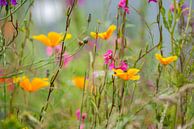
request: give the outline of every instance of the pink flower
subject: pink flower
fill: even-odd
[[[111,50],[107,50],[107,51],[104,55],[104,62],[105,64],[109,64],[111,62],[113,54],[113,51]]]
[[[126,4],[126,0],[120,0],[119,5],[118,3],[118,7],[123,9],[128,15],[129,13],[129,9],[127,5]]]
[[[84,121],[86,119],[87,115],[86,113],[82,113],[82,120]]]
[[[83,122],[80,126],[80,129],[84,129],[85,126]]]
[[[76,113],[77,120],[80,120],[81,118],[81,122],[82,122],[80,126],[80,129],[84,129],[84,125],[85,127],[84,122],[85,118],[86,120],[87,114],[88,113],[82,113],[82,117],[81,114],[81,112],[79,108],[78,110],[77,108]]]
[[[77,108],[76,113],[77,120],[80,120],[81,119],[83,123],[86,118],[87,116],[87,113],[82,113],[82,117],[81,114],[81,112],[79,108],[78,110]]]
[[[127,71],[128,67],[128,65],[125,61],[121,61],[120,65],[117,67],[113,64],[115,63],[113,62],[109,64],[109,68],[110,70],[115,69],[122,69],[123,71]]]
[[[148,0],[148,3],[153,2],[157,3],[157,0]]]
[[[73,59],[73,57],[66,52],[66,53],[63,54],[64,67],[67,67],[69,64]]]
[[[55,47],[47,47],[46,49],[46,53],[48,56],[52,56],[53,53],[57,54],[56,55],[56,59],[58,63],[60,59],[61,46],[59,45]],[[64,67],[67,67],[69,64],[73,59],[73,57],[66,52],[63,54],[63,57]]]
[[[170,11],[173,12],[174,12],[174,4],[172,2],[170,5]]]
[[[52,47],[48,47],[46,48],[46,52],[47,56],[52,56],[54,50],[54,53],[59,54],[61,51],[61,46],[59,44],[58,46]]]
[[[111,63],[107,66],[109,66],[109,70],[111,70],[115,68],[114,62]]]
[[[123,71],[127,71],[128,67],[128,65],[125,61],[121,61],[120,66],[119,65],[118,69],[122,69]]]
[[[76,116],[78,120],[80,119],[80,115],[81,115],[80,109],[77,109],[76,112]]]
[[[46,51],[47,56],[51,56],[53,52],[53,48],[52,47],[48,47],[47,46]]]

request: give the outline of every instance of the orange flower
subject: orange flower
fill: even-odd
[[[166,65],[170,64],[172,62],[177,60],[177,56],[170,56],[165,58],[161,56],[163,55],[157,54],[155,54],[156,59],[160,61],[161,64]]]
[[[25,77],[20,78],[20,82],[19,83],[20,87],[21,87],[26,91],[33,92],[39,90],[41,88],[45,87],[49,85],[48,78],[33,78],[31,82],[30,82],[29,78],[28,78],[24,76]]]
[[[124,80],[139,80],[140,78],[140,76],[136,74],[141,70],[134,68],[130,68],[132,69],[128,69],[126,72],[121,69],[113,69],[114,73],[113,76],[116,76]]]
[[[56,32],[49,32],[48,34],[48,38],[47,36],[42,34],[35,36],[33,36],[33,39],[35,39],[39,41],[45,45],[50,47],[54,47],[60,44],[63,39],[64,35]],[[71,39],[72,35],[71,34],[67,34],[66,37],[65,41],[66,40]]]
[[[115,25],[111,25],[107,30],[106,32],[98,33],[98,34],[94,32],[91,32],[90,34],[93,38],[97,39],[98,37],[102,39],[106,40],[111,37],[112,33],[113,35],[114,30],[116,30],[116,26]]]
[[[86,78],[82,77],[74,77],[72,80],[73,84],[77,87],[81,89],[85,88],[84,87],[84,79]],[[86,83],[87,85],[87,80]]]

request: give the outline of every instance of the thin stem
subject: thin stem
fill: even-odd
[[[46,101],[45,105],[42,108],[40,114],[39,121],[42,121],[43,115],[44,111],[45,113],[46,111],[47,110],[50,98],[51,95],[54,89],[54,83],[63,65],[63,54],[65,51],[65,44],[64,42],[66,38],[68,30],[69,27],[71,22],[70,21],[71,15],[74,8],[77,2],[77,0],[74,0],[72,6],[69,7],[67,11],[67,15],[66,22],[65,32],[62,42],[62,48],[60,54],[60,58],[59,65],[56,71],[52,77],[51,78],[49,90]]]

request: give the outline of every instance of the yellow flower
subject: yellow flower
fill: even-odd
[[[20,84],[19,82],[20,87],[21,87],[26,91],[33,92],[39,90],[41,88],[45,87],[49,85],[48,78],[33,78],[31,82],[30,82],[29,78],[28,78],[24,76],[24,78],[23,76],[20,80]]]
[[[13,83],[19,83],[19,82],[21,79],[21,77],[13,77]]]
[[[121,70],[123,69],[113,69],[114,73],[113,76],[116,76],[124,80],[139,80],[140,78],[140,76],[136,74],[141,70],[135,68],[131,68],[126,71]]]
[[[42,34],[35,36],[32,37],[32,38],[37,40],[44,44],[45,45],[50,47],[54,47],[60,44],[63,39],[64,35],[56,32],[49,32],[48,34],[48,38],[46,35]],[[66,37],[65,41],[66,40],[71,39],[72,35],[71,34],[67,34]]]
[[[172,62],[177,60],[177,56],[170,56],[165,58],[161,56],[163,55],[157,54],[155,54],[156,59],[160,61],[161,64],[166,65],[170,64]]]
[[[84,87],[84,79],[86,78],[82,77],[74,77],[72,80],[73,84],[77,87],[81,89],[85,88]],[[87,85],[87,81],[86,79],[86,83]]]
[[[93,38],[97,39],[98,37],[102,39],[106,40],[111,37],[114,31],[115,29],[116,31],[116,26],[115,25],[111,25],[107,30],[106,32],[98,33],[98,34],[94,32],[91,32],[90,34]]]

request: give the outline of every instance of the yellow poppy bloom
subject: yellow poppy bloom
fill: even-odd
[[[177,60],[177,56],[171,56],[164,58],[166,57],[161,57],[163,56],[159,54],[155,54],[156,59],[160,61],[161,64],[166,65],[170,64],[172,62]]]
[[[77,87],[81,89],[85,88],[84,87],[84,79],[86,78],[82,77],[74,77],[72,80],[73,84]],[[86,83],[87,85],[87,81],[86,79]]]
[[[115,29],[116,31],[116,26],[115,25],[111,25],[107,30],[106,32],[98,33],[98,34],[94,32],[91,32],[90,34],[93,38],[97,39],[98,37],[102,39],[106,40],[111,37],[114,31]]]
[[[20,84],[19,82],[20,87],[21,87],[26,91],[33,92],[39,90],[41,88],[45,87],[49,85],[48,78],[33,78],[31,82],[30,82],[29,78],[28,78],[24,76],[24,78],[23,76],[20,80]]]
[[[31,37],[34,39],[39,41],[45,45],[50,47],[54,47],[60,44],[63,39],[64,35],[56,32],[49,32],[48,34],[48,38],[46,35],[42,34],[35,36]],[[65,40],[71,39],[72,35],[68,33],[66,36],[66,39]]]
[[[132,69],[128,69],[126,72],[121,69],[113,69],[114,73],[113,76],[116,76],[124,80],[139,80],[140,78],[140,76],[136,74],[141,70],[134,68],[130,68]]]

